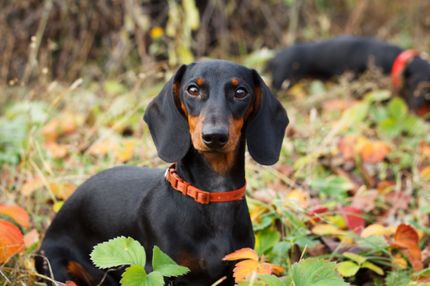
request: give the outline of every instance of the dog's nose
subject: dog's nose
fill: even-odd
[[[228,130],[227,130],[223,128],[210,128],[212,129],[203,130],[202,135],[203,142],[210,148],[214,149],[218,149],[221,148],[227,143],[228,139]]]

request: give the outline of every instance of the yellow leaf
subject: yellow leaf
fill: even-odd
[[[65,200],[70,197],[73,192],[75,191],[76,187],[76,186],[70,183],[57,183],[53,182],[49,184],[50,188],[50,189],[55,196],[55,197],[60,199]]]
[[[342,230],[333,225],[327,224],[320,224],[315,226],[312,229],[312,233],[322,236],[327,235],[332,235],[336,236],[343,235],[346,233]]]
[[[425,167],[425,168],[421,170],[420,175],[424,180],[430,181],[430,166],[429,166]]]
[[[368,226],[360,233],[361,237],[366,238],[372,236],[387,236],[392,234],[393,233],[390,229],[383,226],[384,225],[377,224],[373,224]]]
[[[58,213],[62,206],[63,206],[64,202],[65,201],[58,201],[54,203],[53,208],[54,212],[57,213]]]
[[[254,249],[248,248],[243,248],[238,250],[237,250],[227,255],[222,259],[225,261],[232,261],[244,259],[250,259],[256,261],[258,261],[258,256]]]
[[[285,205],[292,205],[297,206],[301,208],[307,208],[309,205],[310,200],[310,196],[309,193],[304,191],[300,189],[295,189],[286,194],[285,201]]]
[[[404,259],[400,253],[397,253],[392,259],[392,264],[395,269],[401,269],[399,270],[407,269],[408,267],[408,262]]]
[[[137,141],[135,140],[126,140],[116,149],[115,154],[115,156],[117,160],[122,162],[129,161],[133,156],[135,147],[137,143]]]

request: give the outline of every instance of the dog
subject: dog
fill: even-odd
[[[384,74],[391,74],[393,86],[405,100],[410,108],[420,114],[430,112],[430,63],[420,56],[416,51],[404,50],[399,47],[372,38],[352,36],[341,36],[330,40],[317,42],[297,44],[279,51],[272,60],[268,62],[267,68],[272,74],[272,88],[279,90],[284,82],[288,80],[288,89],[300,80],[306,78],[314,78],[324,80],[340,75],[346,72],[351,72],[355,75],[361,74],[367,70],[370,62],[381,69]]]
[[[286,128],[289,122],[286,111],[274,96],[256,71],[227,61],[211,60],[181,66],[155,99],[146,108],[144,118],[148,126],[160,158],[168,162],[177,162],[166,170],[127,166],[115,167],[92,177],[82,184],[64,204],[47,230],[36,260],[36,269],[47,276],[52,268],[53,279],[60,281],[73,281],[80,285],[97,285],[104,278],[103,285],[118,285],[122,271],[118,270],[106,273],[92,265],[89,255],[95,245],[119,236],[128,236],[137,240],[144,246],[147,253],[147,261],[151,261],[153,245],[157,245],[179,264],[190,268],[191,272],[184,276],[165,280],[168,285],[210,285],[222,277],[228,277],[219,285],[234,285],[231,263],[221,261],[225,255],[241,248],[254,246],[254,235],[245,197],[245,144],[250,154],[260,164],[271,165],[277,162]],[[147,264],[146,268],[149,272],[152,268]]]

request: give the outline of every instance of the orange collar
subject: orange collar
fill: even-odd
[[[403,73],[406,67],[412,60],[414,58],[419,56],[419,54],[416,50],[410,49],[402,52],[397,56],[392,66],[391,72],[391,76],[392,84],[394,88],[399,89],[402,87],[403,81]]]
[[[177,174],[176,169],[176,164],[172,164],[166,171],[165,175],[165,179],[169,182],[172,188],[186,196],[193,198],[197,202],[201,204],[208,204],[212,202],[226,202],[240,200],[244,198],[246,190],[246,184],[240,188],[231,191],[225,192],[215,192],[213,193],[204,191],[192,185],[188,182],[184,180]]]

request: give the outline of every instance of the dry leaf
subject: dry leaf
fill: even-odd
[[[366,238],[372,236],[387,236],[392,234],[392,231],[388,228],[387,228],[380,224],[372,224],[363,229],[363,230],[360,235],[361,237]]]
[[[224,261],[228,261],[243,260],[235,264],[233,271],[233,276],[236,282],[246,281],[254,272],[258,274],[276,274],[278,275],[284,273],[284,268],[278,265],[275,265],[262,261],[254,250],[250,248],[242,248],[231,253],[227,255],[223,258]]]
[[[41,178],[39,177],[35,177],[28,180],[27,181],[23,186],[21,190],[21,192],[24,196],[28,196],[30,195],[36,190],[42,187],[43,186],[43,182]]]
[[[237,250],[227,255],[222,259],[225,261],[232,261],[244,259],[250,259],[256,261],[258,261],[258,256],[255,250],[254,250],[250,248],[244,248]]]
[[[27,211],[22,208],[18,206],[8,205],[0,205],[0,215],[5,215],[13,219],[16,223],[25,228],[28,228],[30,225],[30,219],[28,214]]]
[[[421,170],[420,173],[421,178],[423,178],[425,180],[430,181],[430,166],[427,166]]]
[[[377,141],[365,140],[360,144],[359,151],[362,158],[364,162],[369,163],[376,163],[380,162],[389,154],[390,150],[390,148],[385,142],[381,141]]]
[[[133,157],[135,148],[137,144],[137,141],[133,139],[129,139],[131,140],[124,140],[121,144],[121,145],[116,148],[115,152],[115,156],[118,161],[123,162],[129,161],[132,157]]]
[[[394,240],[391,244],[393,247],[400,248],[403,252],[408,258],[412,265],[414,270],[417,271],[422,270],[423,266],[421,259],[422,258],[421,251],[418,244],[419,242],[419,238],[418,234],[414,228],[408,225],[404,224],[400,224],[397,228],[394,236]]]
[[[309,193],[301,189],[294,189],[286,194],[284,201],[286,206],[290,206],[292,205],[299,208],[306,209],[309,205],[310,201],[310,197]]]
[[[52,158],[59,159],[63,158],[68,154],[68,150],[67,146],[59,144],[55,142],[48,142],[44,144],[45,151],[46,149],[48,153]]]
[[[68,182],[62,183],[51,182],[49,185],[51,190],[55,197],[59,199],[64,200],[68,199],[73,193],[76,189],[76,186]]]
[[[341,230],[337,227],[333,225],[329,224],[320,224],[314,226],[311,231],[315,234],[320,236],[331,235],[336,236],[340,236],[345,235],[345,231]]]
[[[24,250],[24,239],[23,235],[17,226],[9,222],[0,219],[0,264],[7,262],[11,257],[20,252]]]

